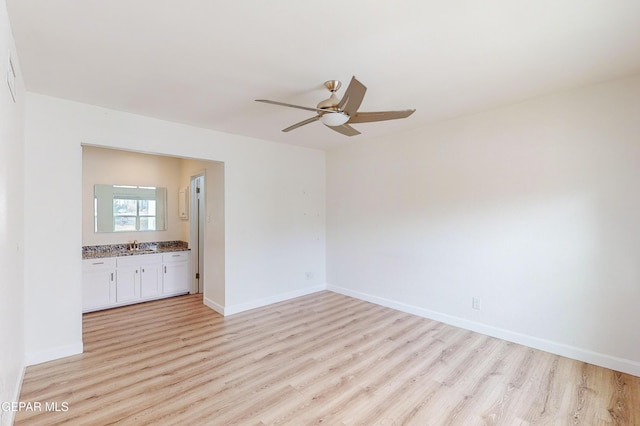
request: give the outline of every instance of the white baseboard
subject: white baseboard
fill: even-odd
[[[327,285],[328,290],[369,302],[451,325],[483,334],[562,356],[596,365],[640,377],[640,362],[635,361],[593,351],[516,332],[449,315],[443,313],[364,293],[337,286]]]
[[[248,302],[234,305],[222,307],[222,315],[226,316],[269,305],[291,299],[326,290],[326,285],[319,285],[317,286],[309,287],[291,292],[279,294],[260,299],[255,300]],[[213,307],[210,307],[218,312],[221,312]]]
[[[26,366],[34,365],[50,361],[69,356],[80,354],[83,352],[83,346],[82,342],[78,342],[78,343],[51,349],[39,352],[27,353],[25,357],[25,362]]]
[[[224,306],[219,304],[211,299],[207,298],[208,297],[203,297],[203,304],[207,306],[218,313],[224,316]]]

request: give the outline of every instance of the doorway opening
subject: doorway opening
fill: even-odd
[[[190,293],[202,293],[204,304],[219,312],[223,312],[225,300],[225,191],[224,175],[225,163],[220,161],[132,151],[103,146],[82,144],[82,246],[124,244],[136,240],[140,242],[179,241],[188,243],[190,250],[190,259],[188,283]],[[167,228],[162,231],[95,233],[94,196],[94,184],[106,182],[116,184],[132,184],[148,186],[161,186],[167,188]],[[201,190],[199,197],[191,196],[192,184]],[[191,235],[192,226],[197,224],[196,233]],[[199,279],[195,281],[196,271]],[[191,214],[197,215],[193,220]],[[182,199],[185,203],[179,206]]]

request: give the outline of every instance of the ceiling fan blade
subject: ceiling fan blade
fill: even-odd
[[[390,120],[406,118],[415,112],[415,109],[408,109],[410,110],[391,111],[369,112],[359,112],[350,118],[349,123],[357,123],[372,122]]]
[[[326,110],[319,109],[317,108],[300,106],[281,102],[262,99],[257,99],[254,101],[271,104],[288,107],[306,110],[308,111],[319,112],[326,112]]]
[[[309,124],[313,122],[318,121],[320,117],[320,114],[316,116],[308,119],[295,124],[282,130],[284,132],[288,132],[295,129],[307,124]]]
[[[338,106],[338,110],[345,112],[348,116],[354,116],[361,104],[367,89],[362,83],[357,80],[354,75],[351,81],[344,94]]]
[[[347,124],[342,124],[344,125],[336,126],[326,126],[329,128],[337,132],[347,136],[353,136],[361,134],[361,133],[352,127]]]

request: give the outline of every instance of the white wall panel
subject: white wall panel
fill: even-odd
[[[24,243],[22,206],[24,201],[24,104],[25,92],[13,38],[7,15],[5,0],[0,0],[0,272],[0,401],[12,401],[17,400],[24,368],[24,324],[23,320],[24,300]],[[10,54],[15,78],[11,83],[14,91],[12,96],[7,83],[8,61]],[[0,410],[0,425],[8,425],[12,423],[13,413],[9,411]]]
[[[640,76],[542,98],[500,109],[439,123],[387,140],[356,142],[329,152],[327,159],[328,258],[327,269],[329,288],[403,307],[461,325],[558,352],[616,367],[621,359],[625,369],[640,376],[640,347],[637,343],[640,291],[640,190]],[[472,310],[472,297],[481,298],[482,310]]]

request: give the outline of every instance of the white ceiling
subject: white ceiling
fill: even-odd
[[[168,0],[6,0],[26,87],[31,91],[158,118],[268,140],[324,149],[372,137],[388,136],[429,123],[554,92],[640,72],[640,2],[636,0],[448,0],[310,2],[298,0],[246,1]],[[353,74],[369,88],[360,110],[367,111],[417,108],[416,113],[404,120],[353,125],[363,134],[350,138],[332,131],[317,122],[284,134],[281,129],[315,115],[307,111],[257,103],[253,99],[264,98],[312,107],[329,96],[322,82],[333,78],[343,81],[342,94]]]

